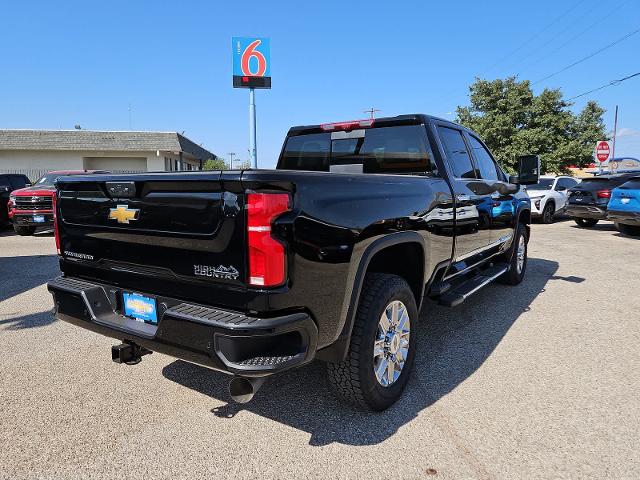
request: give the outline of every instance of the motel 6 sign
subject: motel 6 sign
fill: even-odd
[[[270,59],[270,40],[267,38],[243,37],[232,37],[232,44],[233,68],[233,87],[238,88],[271,88]]]

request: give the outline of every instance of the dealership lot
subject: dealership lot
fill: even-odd
[[[327,388],[322,364],[317,363],[270,379],[248,405],[229,404],[224,375],[155,353],[133,368],[111,363],[110,346],[117,342],[56,320],[51,317],[52,302],[44,284],[57,273],[54,239],[49,233],[21,238],[6,230],[0,233],[0,367],[2,420],[0,424],[0,478],[196,478],[206,475],[241,478],[363,478],[639,478],[640,402],[638,395],[640,364],[640,297],[638,293],[640,239],[619,235],[607,221],[585,231],[567,220],[550,225],[534,225],[526,280],[519,287],[491,286],[454,310],[427,303],[423,311],[416,370],[405,397],[385,413],[364,413],[340,404]]]

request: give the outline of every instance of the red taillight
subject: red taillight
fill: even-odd
[[[350,130],[361,128],[368,128],[372,127],[374,123],[374,119],[367,119],[363,120],[358,120],[342,122],[332,123],[323,124],[320,126],[322,130],[327,131]]]
[[[597,198],[610,198],[611,196],[611,191],[609,190],[598,190],[596,193]]]
[[[58,225],[57,210],[57,192],[54,192],[52,196],[53,220],[54,228],[54,232],[56,247],[58,255],[61,255],[61,251],[59,231]]]
[[[266,287],[280,285],[285,281],[285,255],[284,246],[271,236],[271,229],[272,221],[279,215],[289,210],[289,195],[278,193],[248,193],[247,198],[247,219],[248,241],[249,267],[248,284],[255,286],[262,286]]]

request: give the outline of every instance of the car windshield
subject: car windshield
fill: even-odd
[[[549,179],[541,178],[538,184],[531,185],[527,186],[527,190],[547,190],[551,189],[554,181],[554,179]]]
[[[36,181],[34,185],[43,186],[53,186],[55,181],[57,177],[62,176],[59,174],[47,173],[49,174],[46,174]]]

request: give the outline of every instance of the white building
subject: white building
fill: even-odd
[[[86,130],[0,130],[0,172],[25,173],[33,180],[50,170],[92,170],[96,169],[123,172],[187,170],[199,170],[207,159],[215,158],[215,155],[177,132],[90,131]]]

